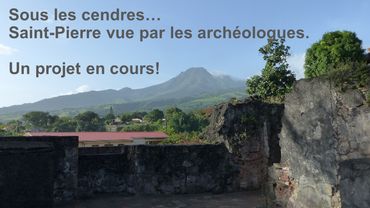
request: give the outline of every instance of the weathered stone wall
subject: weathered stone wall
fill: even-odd
[[[370,207],[368,197],[370,192],[368,180],[368,164],[363,162],[370,159],[370,109],[366,103],[365,96],[359,90],[349,90],[345,92],[340,92],[327,81],[323,79],[314,79],[312,80],[301,80],[296,83],[293,90],[286,98],[284,115],[282,120],[283,124],[280,143],[282,155],[281,167],[279,173],[284,180],[277,181],[274,185],[276,192],[285,193],[285,195],[276,197],[279,204],[289,207],[329,207]]]
[[[0,207],[24,208],[25,207],[51,207],[53,203],[54,161],[53,163],[54,149],[52,146],[46,144],[34,142],[27,143],[15,142],[6,142],[0,141]]]
[[[278,135],[281,129],[281,119],[283,112],[283,105],[269,104],[254,100],[247,100],[241,103],[229,103],[217,106],[210,118],[210,124],[203,136],[207,140],[218,143],[224,143],[233,156],[233,158],[240,168],[240,187],[243,189],[260,189],[266,180],[267,174],[267,167],[275,163],[280,162],[280,154],[279,139]]]
[[[0,191],[8,194],[1,196],[11,197],[0,201],[11,201],[19,198],[11,198],[12,194],[20,198],[24,197],[23,202],[27,202],[40,201],[38,197],[51,195],[54,204],[64,203],[75,199],[77,187],[78,141],[78,137],[0,137],[0,147],[4,148],[1,152],[4,161],[1,163],[3,167],[0,170],[0,184],[7,184],[4,188],[0,185]],[[13,186],[8,186],[10,181],[14,181]],[[50,183],[52,187],[52,191],[48,189]],[[50,178],[50,173],[53,176]],[[2,164],[9,164],[5,166]]]
[[[133,194],[181,194],[211,192],[223,192],[234,191],[238,189],[236,182],[238,175],[238,170],[232,164],[227,150],[224,145],[141,145],[139,146],[107,147],[105,148],[81,148],[79,154],[79,172],[78,176],[80,197],[90,197],[95,194],[108,193]]]
[[[112,193],[127,194],[180,194],[212,192],[216,193],[238,191],[238,179],[239,169],[233,164],[229,153],[224,145],[152,145],[78,149],[77,137],[12,137],[10,138],[0,138],[0,161],[2,165],[0,169],[0,207],[50,207],[56,204],[65,203],[77,198],[77,191],[80,197],[90,197],[96,194]]]
[[[340,183],[339,185],[341,193],[340,192],[342,207],[361,208],[365,207],[369,207],[370,203],[370,158],[362,159],[347,160],[341,163],[340,164],[339,174],[340,176]]]

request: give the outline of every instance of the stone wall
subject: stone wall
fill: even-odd
[[[214,193],[238,191],[238,183],[239,169],[233,164],[229,153],[224,145],[151,145],[96,148],[84,148],[78,149],[78,137],[0,137],[0,160],[1,164],[0,171],[0,207],[26,207],[30,206],[43,208],[71,201],[80,197],[90,197],[96,194],[163,194]]]
[[[90,197],[96,194],[109,193],[132,194],[182,194],[212,192],[217,193],[233,191],[239,189],[236,183],[238,175],[238,171],[231,162],[227,149],[222,145],[141,145],[139,146],[107,147],[103,148],[81,148],[79,154],[79,172],[78,177],[80,197]]]
[[[341,197],[342,207],[361,208],[365,207],[369,207],[370,203],[370,158],[362,159],[347,160],[340,163],[339,173],[340,177],[340,181],[339,185],[341,193]]]
[[[203,136],[206,140],[217,143],[224,143],[228,149],[232,154],[235,163],[239,165],[240,169],[240,188],[248,190],[261,189],[266,180],[267,174],[267,167],[275,163],[280,162],[280,154],[279,139],[278,135],[281,129],[281,119],[283,112],[283,105],[269,104],[254,100],[247,100],[240,103],[228,103],[217,106],[210,118],[210,124]]]
[[[0,207],[24,208],[25,207],[51,207],[53,203],[54,164],[52,158],[54,154],[54,148],[47,144],[31,142],[32,143],[10,142],[5,142],[0,141]]]
[[[2,202],[11,201],[14,199],[20,203],[26,202],[27,206],[32,202],[49,203],[46,199],[50,194],[53,204],[64,203],[75,199],[77,187],[78,155],[78,137],[0,137],[0,149],[2,149],[0,158],[2,166],[0,169],[0,191],[7,194],[1,196],[7,198],[0,201]],[[49,185],[53,188],[49,191]],[[10,185],[10,181],[15,182]],[[42,207],[41,205],[34,207]]]
[[[281,168],[274,171],[279,177],[270,177],[278,180],[270,186],[274,186],[276,197],[276,202],[282,206],[307,208],[312,207],[370,207],[369,196],[370,192],[368,179],[370,151],[370,109],[362,92],[357,90],[350,90],[342,92],[333,87],[330,82],[323,79],[315,79],[311,80],[301,80],[296,83],[292,92],[286,96],[285,110],[282,122],[283,124],[280,143],[282,155]]]

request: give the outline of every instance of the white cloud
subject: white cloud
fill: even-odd
[[[289,57],[287,61],[288,61],[289,65],[289,69],[295,73],[297,79],[301,79],[304,78],[304,67],[305,57],[305,53],[301,54],[295,54]]]
[[[0,45],[0,55],[11,55],[16,52],[17,52],[17,50],[8,46],[1,44]]]
[[[78,93],[86,92],[90,90],[90,87],[87,85],[81,85],[83,86],[79,86],[75,91]]]
[[[60,94],[61,96],[65,95],[69,95],[81,93],[90,91],[91,90],[89,86],[87,85],[82,85],[72,91],[65,93]]]

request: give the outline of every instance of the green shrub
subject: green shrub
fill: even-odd
[[[134,132],[151,131],[159,131],[161,129],[161,125],[158,123],[146,123],[142,124],[134,124],[126,125],[122,127],[121,131],[126,132]]]
[[[326,75],[333,70],[341,70],[341,66],[349,61],[352,63],[360,63],[364,61],[364,51],[361,47],[362,41],[358,39],[355,33],[347,31],[337,31],[324,34],[321,40],[315,43],[307,50],[304,68],[305,68],[305,78],[311,78]]]
[[[343,91],[347,90],[348,89],[359,89],[363,88],[368,87],[368,86],[370,82],[370,67],[364,62],[349,62],[342,64],[342,65],[330,70],[330,71],[326,76],[334,83],[336,87],[338,87]]]
[[[257,75],[252,77],[246,81],[247,89],[247,93],[251,96],[255,96],[265,101],[270,102],[283,102],[285,94],[291,91],[293,84],[296,79],[294,74],[289,70],[289,66],[287,62],[287,57],[290,56],[289,51],[290,47],[285,45],[285,41],[283,39],[279,40],[273,40],[269,39],[267,45],[259,49],[259,52],[263,55],[263,59],[266,61],[265,66],[262,71],[261,76]]]
[[[169,138],[162,142],[162,144],[205,144],[208,142],[206,141],[201,139],[198,132],[187,132],[177,133],[171,132],[173,133],[167,133],[169,134]]]

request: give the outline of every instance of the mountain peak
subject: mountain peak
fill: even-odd
[[[184,74],[204,74],[211,75],[208,71],[208,70],[202,67],[194,67],[190,68],[187,70],[182,73]]]
[[[167,106],[170,104],[180,104],[185,100],[200,98],[221,93],[229,92],[233,92],[244,88],[244,82],[227,78],[221,78],[213,75],[204,68],[200,67],[194,67],[183,72],[179,75],[163,83],[140,89],[123,88],[119,90],[113,90],[93,91],[77,94],[65,96],[46,99],[33,103],[23,105],[0,108],[0,120],[10,118],[9,115],[17,116],[21,115],[25,112],[34,111],[63,112],[73,113],[82,109],[101,109],[103,105],[121,104],[126,107],[120,109],[120,112],[146,109],[155,105]],[[143,103],[143,106],[139,106],[138,103]]]
[[[132,88],[126,87],[123,88],[118,91],[132,91]]]

